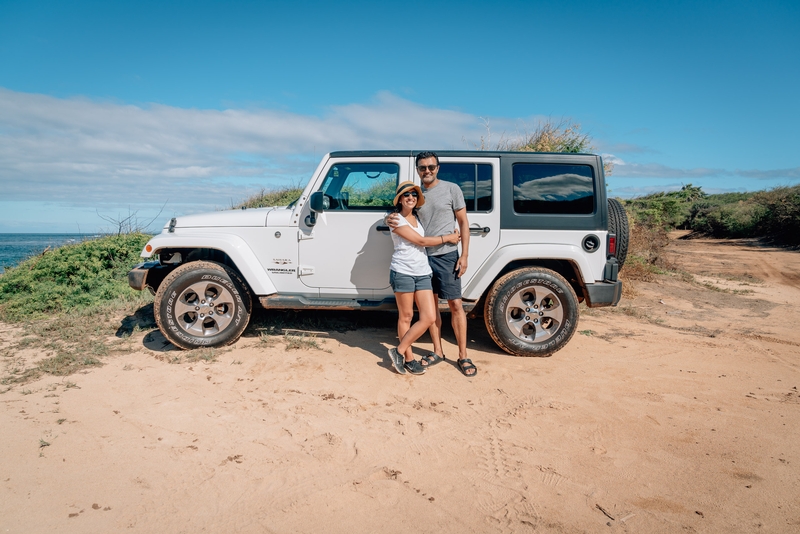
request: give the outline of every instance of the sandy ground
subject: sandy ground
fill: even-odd
[[[464,378],[450,360],[417,377],[393,373],[385,353],[395,336],[389,319],[383,327],[333,333],[315,349],[287,351],[279,341],[269,345],[250,335],[212,362],[169,364],[171,354],[156,334],[139,335],[130,354],[106,359],[106,366],[64,378],[47,377],[0,394],[0,532],[210,532],[273,533],[434,532],[800,532],[800,381],[799,356],[800,254],[744,242],[675,241],[670,247],[675,262],[701,282],[730,290],[725,292],[671,277],[636,285],[637,295],[614,310],[584,310],[578,332],[566,348],[549,358],[514,358],[497,350],[478,321],[470,323],[470,352],[480,371],[475,379]],[[15,332],[6,325],[0,332],[0,342],[9,342]],[[445,353],[456,354],[450,336]]]

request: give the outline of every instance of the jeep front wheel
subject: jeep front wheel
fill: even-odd
[[[178,267],[167,276],[159,287],[154,299],[154,312],[157,324],[165,337],[175,346],[185,349],[222,346],[235,342],[241,335],[248,324],[252,307],[252,299],[245,283],[234,269],[214,262],[194,261]]]
[[[515,356],[548,356],[560,349],[570,340],[577,326],[578,314],[578,300],[572,287],[563,277],[554,271],[542,268],[523,268],[509,273],[498,279],[490,289],[486,302],[484,316],[487,330],[497,345],[505,351]]]

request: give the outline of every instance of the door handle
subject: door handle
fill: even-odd
[[[390,230],[389,226],[384,225],[380,225],[376,227],[376,231],[382,232],[385,231],[390,231]]]

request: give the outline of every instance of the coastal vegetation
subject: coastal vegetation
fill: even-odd
[[[140,261],[139,254],[150,236],[142,233],[131,233],[103,237],[63,246],[28,259],[16,267],[10,268],[0,277],[0,319],[11,322],[39,319],[66,312],[82,311],[114,301],[139,301],[141,293],[131,289],[127,282],[127,273],[134,264]]]
[[[0,393],[16,383],[25,383],[43,374],[68,375],[81,369],[102,364],[99,358],[128,349],[125,334],[133,330],[120,327],[119,315],[134,314],[151,300],[149,293],[133,291],[127,284],[127,272],[139,259],[139,254],[150,236],[140,233],[107,236],[63,246],[29,258],[17,266],[8,269],[0,277],[0,320],[21,331],[21,337],[15,342],[1,345]]]

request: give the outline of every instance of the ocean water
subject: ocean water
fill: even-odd
[[[40,254],[48,247],[53,249],[66,244],[79,242],[94,237],[93,235],[81,234],[46,234],[24,233],[0,233],[0,273],[4,272],[5,268],[13,267],[31,256]]]

